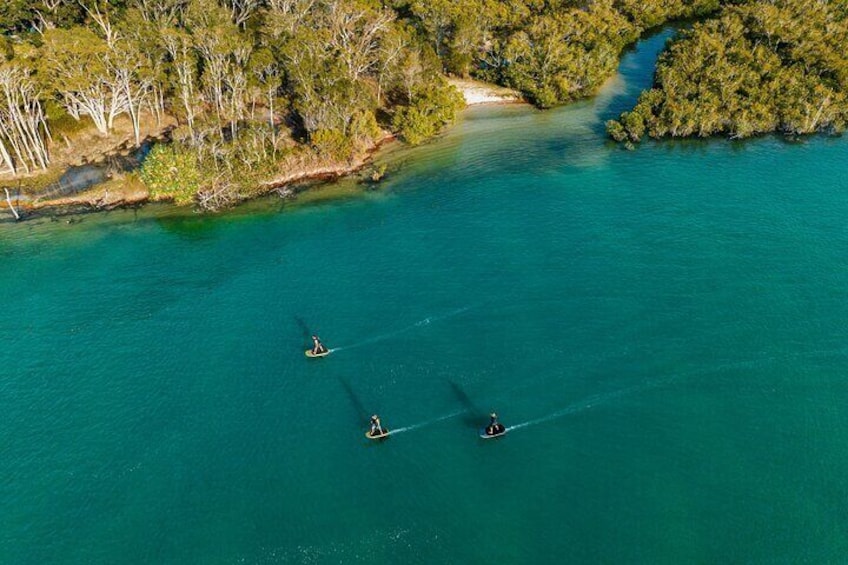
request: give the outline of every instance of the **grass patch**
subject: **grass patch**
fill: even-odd
[[[88,119],[77,120],[67,113],[61,105],[54,101],[48,100],[45,105],[45,110],[49,127],[52,135],[56,137],[66,136],[70,136],[83,130],[89,127],[90,123]]]
[[[5,187],[11,189],[18,190],[22,193],[31,196],[35,196],[44,191],[49,187],[57,183],[66,170],[62,167],[50,167],[47,170],[31,176],[15,178],[4,181],[0,181],[0,188]]]

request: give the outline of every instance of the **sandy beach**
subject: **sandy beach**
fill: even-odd
[[[468,106],[491,104],[522,103],[524,101],[519,92],[511,89],[480,81],[469,79],[449,78],[448,82],[457,88],[463,95]]]

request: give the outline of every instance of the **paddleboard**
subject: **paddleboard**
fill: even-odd
[[[390,435],[390,431],[386,428],[383,428],[384,432],[383,434],[375,436],[372,436],[369,430],[365,432],[365,436],[369,439],[374,440],[384,439]]]
[[[503,432],[497,434],[491,435],[487,434],[485,428],[483,428],[479,430],[479,437],[483,439],[492,439],[496,438],[501,437],[507,433],[506,429],[505,428]]]
[[[330,354],[330,350],[329,349],[322,353],[314,354],[311,349],[305,351],[305,356],[311,358],[315,358],[324,357]]]

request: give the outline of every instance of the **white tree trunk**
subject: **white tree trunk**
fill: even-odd
[[[14,161],[12,159],[1,137],[0,139],[0,163],[5,164],[7,170],[11,172],[13,175],[17,172]]]
[[[19,214],[13,205],[10,196],[8,189],[4,187],[4,189],[6,197],[6,201],[13,214],[15,217],[16,221],[20,221],[20,216]]]

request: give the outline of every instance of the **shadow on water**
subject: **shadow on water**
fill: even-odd
[[[295,322],[299,329],[302,335],[307,343],[311,341],[311,336],[313,335],[304,319],[299,316],[295,315],[294,318]]]
[[[218,233],[222,226],[221,222],[217,220],[218,216],[214,214],[209,214],[203,215],[197,214],[192,208],[180,209],[174,206],[174,213],[156,219],[164,231],[168,232],[186,240],[193,241],[199,241],[211,239]]]
[[[345,391],[353,407],[356,414],[356,425],[360,426],[369,421],[370,415],[363,404],[361,400],[352,388],[350,384],[346,379],[339,377],[338,379]]]
[[[448,383],[454,396],[464,409],[461,419],[463,423],[467,427],[474,429],[478,429],[483,421],[485,413],[481,410],[474,403],[466,393],[456,382],[448,380]]]

